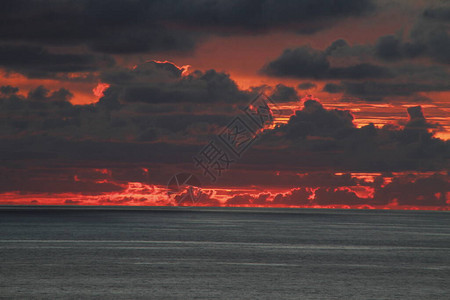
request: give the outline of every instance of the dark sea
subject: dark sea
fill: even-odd
[[[450,299],[450,212],[357,210],[200,208],[90,209],[82,208],[20,209],[0,208],[0,298],[5,299],[421,299]]]

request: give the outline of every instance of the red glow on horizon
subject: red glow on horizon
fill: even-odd
[[[73,205],[96,206],[173,206],[234,207],[299,208],[364,209],[407,210],[429,210],[450,211],[450,192],[445,193],[446,205],[441,206],[425,205],[400,205],[396,198],[384,205],[372,203],[372,198],[374,194],[373,188],[365,186],[346,186],[328,189],[332,192],[340,192],[357,196],[361,200],[367,201],[367,203],[350,203],[355,200],[350,199],[344,204],[332,203],[326,204],[317,199],[317,193],[321,188],[304,188],[290,189],[283,192],[278,189],[261,191],[257,189],[227,188],[228,189],[214,188],[197,190],[196,195],[200,195],[198,203],[185,202],[177,204],[176,198],[181,195],[168,196],[168,191],[166,187],[162,186],[146,184],[139,182],[128,182],[122,191],[92,195],[87,195],[70,193],[48,194],[43,194],[12,192],[0,194],[0,205]],[[295,196],[296,191],[301,192],[302,190],[311,194],[306,199],[296,202],[277,202],[275,198]],[[234,197],[244,197],[241,199],[250,199],[234,202],[227,201]],[[76,176],[75,181],[81,180]]]

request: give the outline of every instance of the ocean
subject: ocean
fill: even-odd
[[[421,299],[450,299],[450,212],[304,209],[224,208],[88,208],[82,207],[24,208],[20,209],[4,207],[0,209],[0,298],[5,299]]]

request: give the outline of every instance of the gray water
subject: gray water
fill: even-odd
[[[445,212],[276,209],[172,209],[146,210],[86,210],[80,209],[0,210],[0,297],[8,299],[288,299],[450,299],[450,214]]]

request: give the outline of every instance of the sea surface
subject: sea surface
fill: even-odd
[[[5,299],[421,299],[450,299],[450,212],[411,211],[284,209],[164,208],[131,209],[71,208],[12,209],[3,207],[0,211],[0,298]]]

